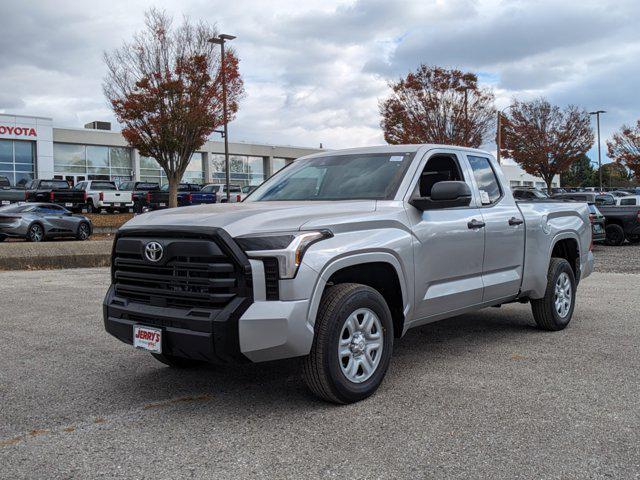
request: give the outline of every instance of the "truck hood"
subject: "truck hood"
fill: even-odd
[[[299,230],[307,223],[313,221],[314,227],[323,226],[329,227],[333,224],[340,223],[341,217],[351,216],[354,214],[375,211],[376,204],[375,200],[356,200],[354,201],[309,201],[305,202],[295,201],[225,203],[221,204],[191,206],[151,212],[139,215],[125,224],[121,229],[140,228],[158,228],[165,227],[169,230],[175,226],[221,227],[233,237],[255,233]]]

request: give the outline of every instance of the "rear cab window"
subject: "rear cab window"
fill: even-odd
[[[480,195],[480,199],[483,206],[487,206],[492,205],[498,202],[502,196],[502,191],[495,172],[488,158],[476,156],[466,155],[472,170]]]

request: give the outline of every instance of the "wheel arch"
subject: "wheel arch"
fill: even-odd
[[[33,225],[38,225],[42,228],[43,232],[43,238],[46,238],[47,234],[47,230],[44,224],[41,220],[34,220],[29,223],[29,224],[26,231],[26,238],[28,238],[29,232]]]
[[[556,236],[551,244],[549,255],[549,265],[552,258],[563,258],[568,261],[573,271],[577,285],[580,279],[581,269],[581,254],[579,237],[573,232],[565,232],[557,236]]]
[[[393,254],[386,252],[367,252],[347,256],[336,259],[326,265],[321,274],[311,297],[308,318],[309,324],[314,325],[321,299],[326,287],[334,283],[359,283],[370,286],[380,292],[389,306],[391,311],[394,324],[394,333],[397,338],[404,333],[405,322],[411,307],[406,275],[399,260]]]

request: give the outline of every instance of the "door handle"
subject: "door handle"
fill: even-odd
[[[478,229],[483,228],[485,227],[485,223],[481,221],[475,220],[477,219],[473,219],[467,223],[469,229]]]
[[[511,226],[516,226],[520,225],[524,223],[524,221],[520,219],[515,217],[511,217],[508,221],[508,224]]]

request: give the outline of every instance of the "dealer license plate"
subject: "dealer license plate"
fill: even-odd
[[[4,200],[2,201],[2,205],[10,205],[10,201]]]
[[[73,205],[73,203],[65,203],[65,207],[72,207]]]
[[[120,203],[114,203],[114,206],[116,207],[120,207],[123,205]]]
[[[166,206],[166,203],[159,203],[159,206],[163,207]]]
[[[162,331],[159,329],[136,325],[135,324],[133,334],[133,343],[134,347],[157,353],[162,353]]]

